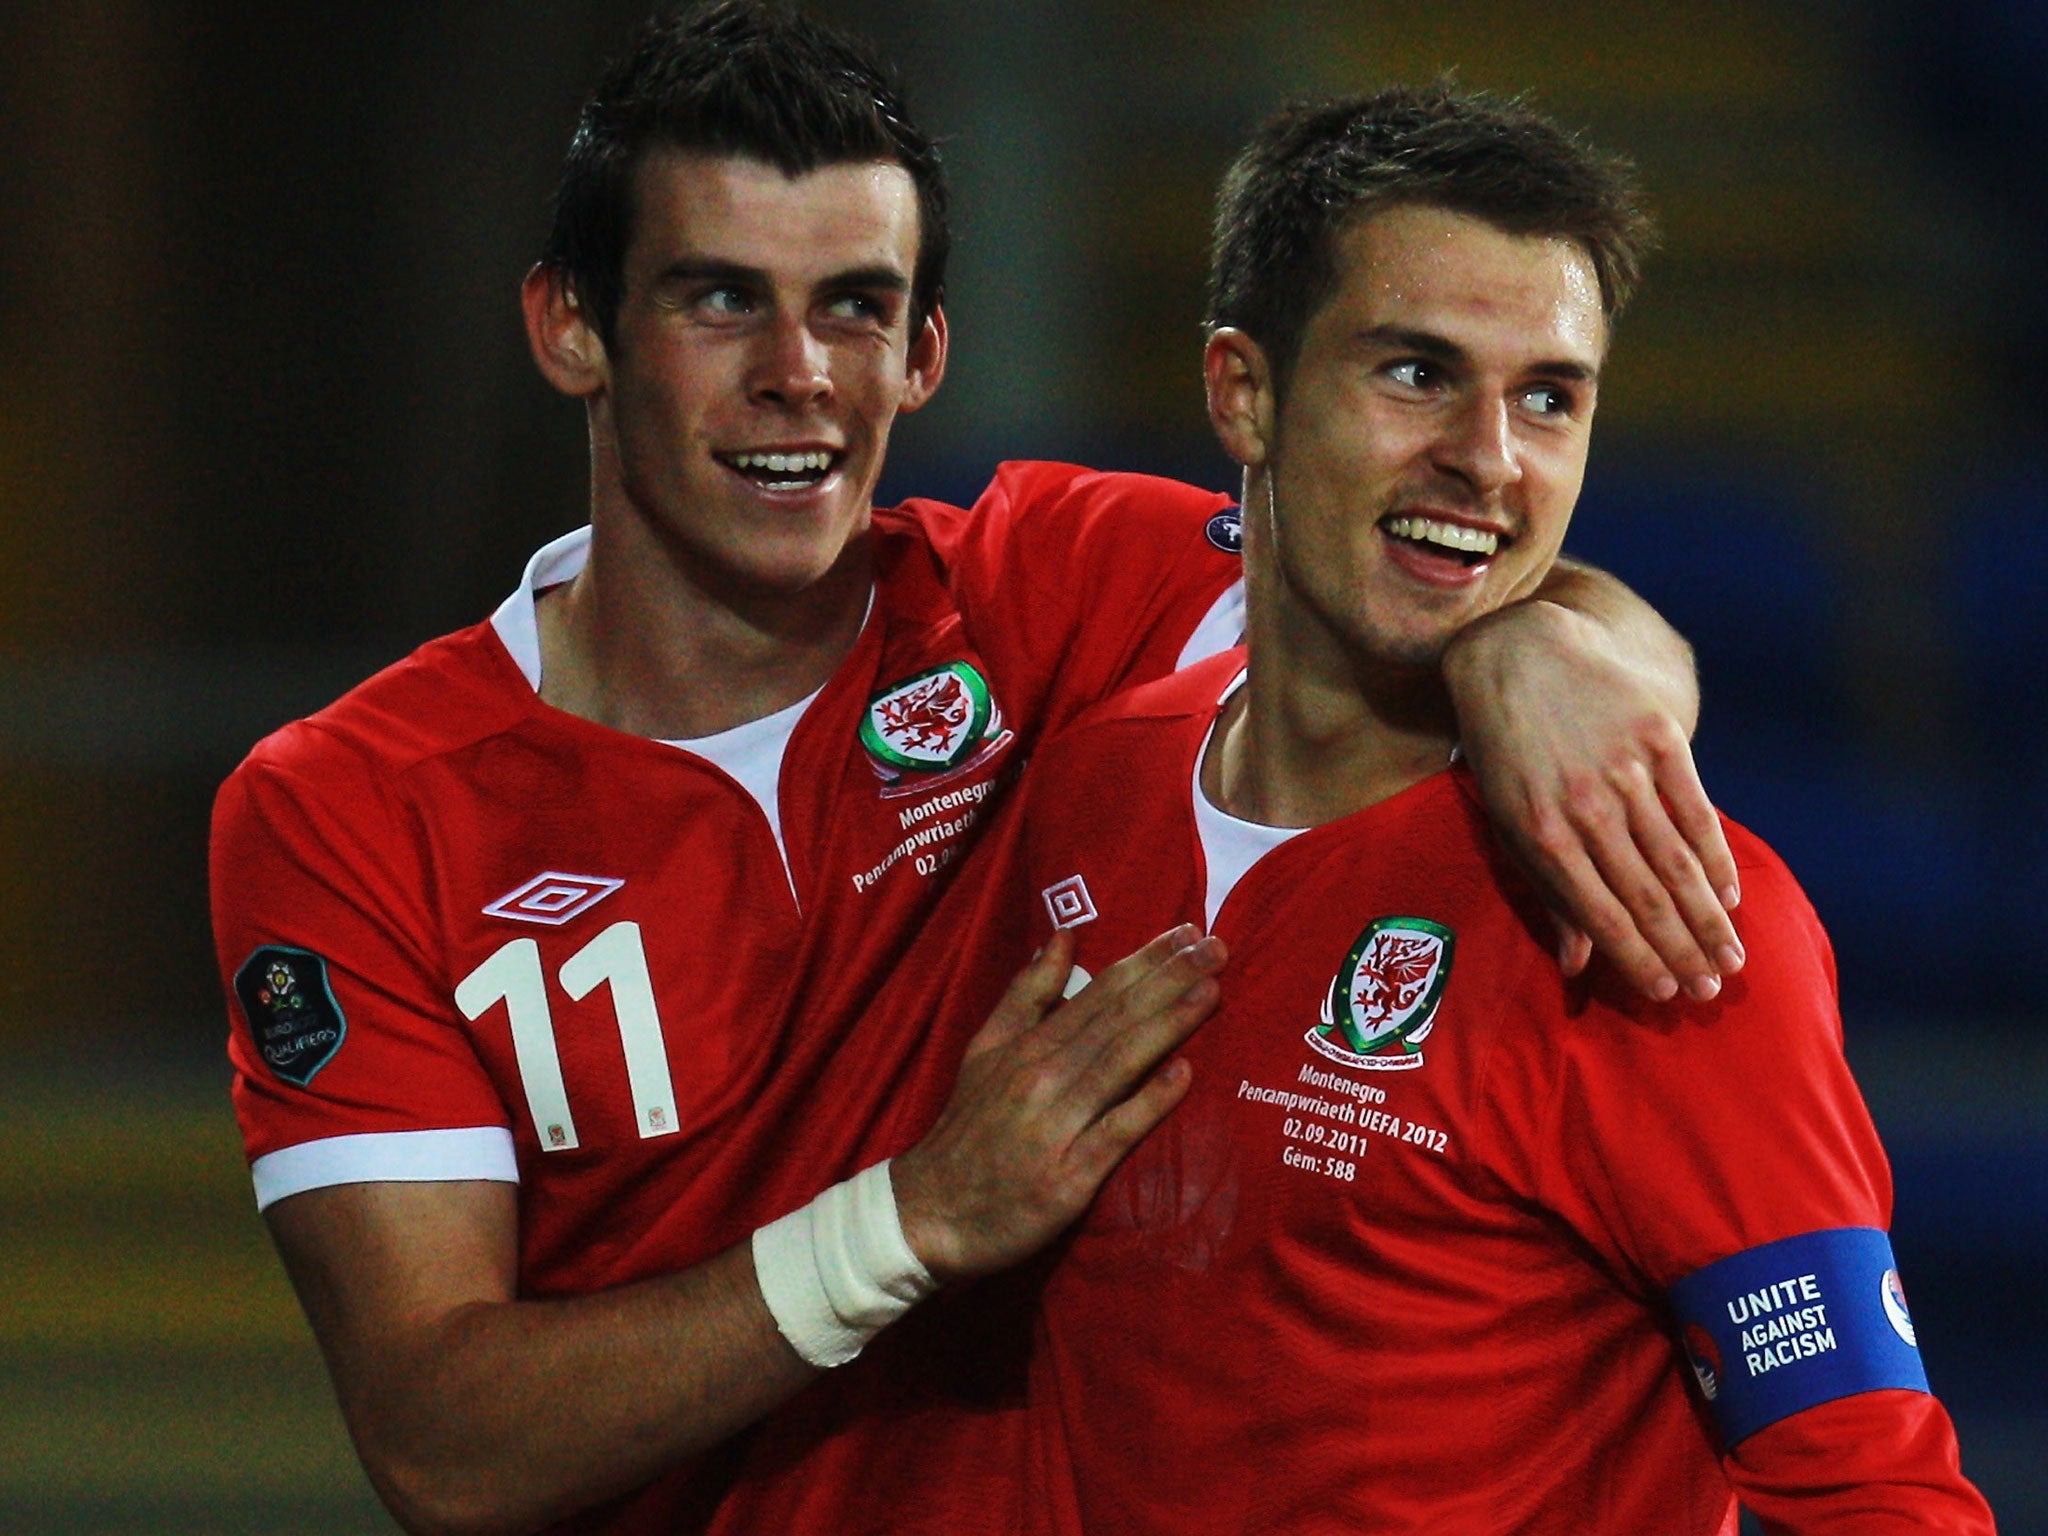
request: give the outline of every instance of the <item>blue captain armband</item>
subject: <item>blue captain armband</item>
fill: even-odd
[[[1806,1409],[1847,1396],[1886,1388],[1929,1390],[1887,1233],[1873,1228],[1840,1228],[1806,1233],[1740,1252],[1686,1276],[1669,1290],[1689,1361],[1730,1449],[1762,1428]]]

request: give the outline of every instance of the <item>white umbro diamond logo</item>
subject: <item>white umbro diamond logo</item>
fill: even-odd
[[[1098,914],[1082,875],[1074,874],[1044,889],[1041,895],[1055,930],[1076,927],[1094,920]]]
[[[623,880],[550,871],[541,874],[482,908],[484,915],[552,926],[564,925],[624,885]]]

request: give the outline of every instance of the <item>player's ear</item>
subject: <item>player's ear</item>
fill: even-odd
[[[1204,371],[1208,409],[1212,426],[1226,451],[1244,468],[1258,468],[1265,463],[1271,444],[1276,409],[1270,368],[1263,348],[1246,333],[1233,327],[1219,327],[1211,333],[1204,351]]]
[[[522,285],[521,300],[530,347],[539,370],[555,388],[573,397],[587,398],[608,384],[608,357],[596,325],[563,273],[538,263],[527,274]]]
[[[930,399],[943,379],[948,352],[948,328],[943,306],[935,305],[911,344],[908,356],[906,389],[899,410],[906,412],[916,410]]]

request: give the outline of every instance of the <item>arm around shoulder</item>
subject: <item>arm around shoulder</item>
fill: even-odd
[[[1697,1000],[1711,999],[1744,958],[1727,912],[1739,898],[1739,880],[1725,837],[1695,770],[1687,740],[1699,706],[1690,647],[1650,606],[1613,578],[1587,567],[1560,563],[1535,595],[1503,607],[1463,629],[1444,655],[1444,675],[1457,709],[1461,741],[1502,839],[1569,925],[1559,953],[1566,974],[1575,974],[1597,948],[1640,993],[1663,1001],[1683,990]]]
[[[970,636],[994,665],[999,682],[1026,704],[1019,712],[1047,731],[1058,729],[1086,707],[1124,689],[1166,675],[1187,661],[1237,642],[1237,632],[1197,641],[1227,615],[1242,615],[1228,597],[1242,577],[1236,510],[1225,495],[1146,475],[1103,473],[1057,464],[1003,464],[949,555],[951,589]]]

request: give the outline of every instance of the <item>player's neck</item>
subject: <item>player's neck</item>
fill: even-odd
[[[1311,662],[1261,634],[1255,615],[1249,635],[1248,679],[1221,714],[1202,768],[1203,784],[1213,803],[1233,815],[1268,826],[1318,826],[1392,797],[1448,765],[1455,745],[1455,717],[1438,676],[1411,668],[1374,668],[1334,651]]]
[[[664,739],[705,737],[765,717],[817,691],[841,664],[859,636],[873,584],[868,540],[857,537],[825,576],[798,592],[716,590],[634,521],[598,519],[587,564],[576,578],[537,601],[544,702],[623,732]]]

